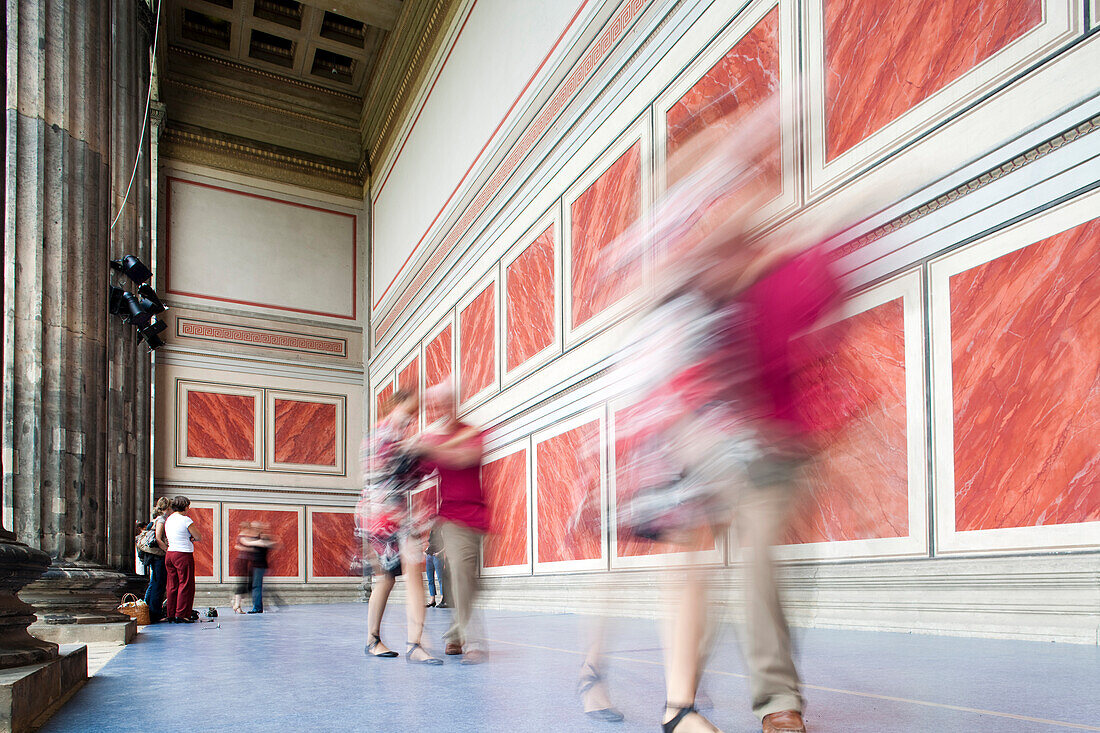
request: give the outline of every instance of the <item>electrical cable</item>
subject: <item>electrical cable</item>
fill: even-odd
[[[157,5],[157,10],[154,23],[154,35],[151,53],[150,69],[145,109],[138,146],[132,171],[124,197],[119,209],[112,222],[109,231],[113,231],[124,210],[127,203],[141,158],[142,148],[144,142],[151,104],[152,86],[153,77],[156,66],[156,53],[159,35],[160,16],[165,0],[160,0]]]

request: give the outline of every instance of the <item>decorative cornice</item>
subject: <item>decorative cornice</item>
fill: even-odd
[[[180,337],[266,348],[343,358],[347,358],[348,339],[297,333],[265,328],[233,325],[182,317],[177,320],[176,336]]]
[[[356,126],[330,120],[314,115],[305,114],[281,107],[214,90],[208,87],[173,78],[165,80],[169,85],[185,89],[203,95],[213,97],[230,102],[235,105],[244,106],[317,124],[353,132],[358,130]]]
[[[910,210],[882,225],[833,250],[833,257],[838,259],[854,253],[887,235],[904,227],[1016,170],[1020,169],[1058,149],[1068,143],[1100,129],[1100,114],[1080,124],[1046,140],[1033,148],[1000,165],[986,171],[945,193]]]
[[[173,44],[170,48],[171,52],[192,57],[202,61],[216,64],[251,74],[275,80],[315,92],[323,93],[355,102],[361,103],[361,98],[352,94],[335,90],[322,86],[256,68],[237,62],[224,59]]]
[[[169,125],[164,129],[163,138],[164,144],[204,149],[242,158],[260,160],[276,167],[287,170],[304,172],[342,182],[361,186],[362,182],[355,169],[335,162],[325,162],[294,154],[260,147],[238,138],[233,138],[201,130],[183,129],[174,125]]]

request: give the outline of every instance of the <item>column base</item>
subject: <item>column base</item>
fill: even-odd
[[[28,631],[36,638],[61,645],[66,644],[106,642],[122,645],[130,643],[136,634],[137,625],[135,619],[127,619],[127,621],[78,623],[34,623],[28,627]]]
[[[87,647],[82,645],[61,647],[59,657],[46,662],[0,670],[0,730],[16,733],[36,730],[78,690],[87,679]]]
[[[19,597],[34,606],[38,618],[28,629],[37,638],[58,642],[106,641],[105,634],[118,643],[126,643],[133,638],[132,619],[117,610],[127,578],[125,574],[87,562],[56,560],[40,579],[25,586]]]

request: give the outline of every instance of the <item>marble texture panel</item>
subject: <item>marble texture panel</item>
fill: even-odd
[[[824,0],[825,124],[826,160],[832,160],[1037,26],[1043,19],[1043,0],[928,0],[911,3],[886,3],[879,0]]]
[[[420,376],[419,357],[414,357],[397,375],[397,385],[398,389],[413,393],[419,398],[420,394]]]
[[[1100,521],[1100,352],[1100,219],[1093,220],[950,277],[955,497],[955,530],[964,531]]]
[[[597,559],[602,556],[600,498],[599,486],[601,465],[598,459],[600,422],[595,420],[539,442],[536,446],[536,459],[538,530],[537,562]]]
[[[906,373],[903,301],[900,297],[854,315],[826,329],[845,329],[839,351],[828,360],[825,374],[846,405],[859,405],[856,416],[820,453],[806,473],[803,490],[793,511],[785,542],[789,544],[900,537],[909,536],[909,496],[906,416]]]
[[[459,368],[460,378],[460,401],[464,402],[491,385],[495,380],[495,283],[491,283],[464,307],[459,316],[460,340]]]
[[[433,339],[426,343],[424,350],[425,387],[429,389],[434,386],[444,383],[452,378],[452,325],[447,325]],[[431,405],[425,404],[425,417],[428,424],[442,417]]]
[[[220,537],[214,536],[214,509],[210,507],[196,507],[192,505],[188,510],[188,516],[192,519],[195,529],[202,538],[200,542],[194,543],[195,574],[197,578],[210,578],[214,576],[214,565],[213,558],[215,545],[221,541]]]
[[[484,464],[482,468],[482,482],[490,512],[490,532],[483,543],[483,563],[485,567],[500,567],[526,564],[528,560],[527,476],[527,450],[520,450]]]
[[[278,545],[270,550],[268,576],[277,577],[297,577],[301,574],[299,564],[299,515],[298,511],[262,509],[229,508],[227,515],[227,531],[229,535],[229,568],[235,568],[239,552],[233,549],[238,530],[242,522],[262,521],[268,524],[270,534],[278,541]]]
[[[666,154],[669,158],[688,140],[703,129],[720,124],[732,127],[746,115],[768,104],[778,116],[780,74],[779,10],[777,6],[736,42],[733,47],[666,112]],[[774,152],[766,162],[770,180],[774,181],[774,195],[781,192],[781,156],[779,146],[780,129],[777,123],[774,134]]]
[[[554,343],[556,332],[555,314],[554,229],[552,224],[530,244],[507,268],[507,314],[506,337],[507,370],[512,370]]]
[[[639,218],[641,210],[641,142],[634,144],[616,160],[571,204],[570,229],[570,320],[572,327],[576,328],[618,301],[626,294],[622,279],[608,278],[605,274],[605,250]]]
[[[395,390],[391,379],[376,395],[375,417],[376,421],[382,417],[386,409],[386,404],[390,397],[394,394]]]
[[[274,399],[274,459],[277,464],[301,464],[323,466],[337,466],[337,408],[336,404],[280,399]]]
[[[255,459],[255,436],[256,402],[254,396],[215,393],[191,390],[187,394],[187,422],[186,429],[188,457],[224,460],[250,461]]]
[[[310,515],[311,519],[312,545],[311,577],[358,577],[362,572],[358,569],[352,570],[352,563],[361,553],[360,541],[355,537],[355,517],[353,513],[313,511]]]

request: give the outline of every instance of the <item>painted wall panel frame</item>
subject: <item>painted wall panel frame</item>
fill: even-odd
[[[340,395],[295,391],[289,390],[265,389],[265,421],[267,436],[265,443],[265,468],[270,471],[334,475],[346,475],[347,434],[346,423],[346,396]],[[335,406],[335,464],[332,466],[278,462],[276,458],[275,433],[275,400],[304,402],[331,405]]]
[[[264,407],[263,388],[230,384],[181,379],[176,379],[176,440],[175,463],[176,467],[192,467],[246,470],[264,470]],[[249,460],[240,460],[194,457],[188,456],[188,395],[192,392],[209,393],[248,397],[253,400],[253,458]]]
[[[486,453],[482,461],[482,466],[521,451],[526,451],[524,487],[525,491],[524,508],[526,515],[526,548],[527,562],[508,566],[486,567],[484,563],[484,543],[479,554],[479,568],[482,576],[512,576],[533,574],[535,550],[533,542],[534,532],[533,495],[534,455],[530,438],[524,438],[515,442]]]
[[[424,384],[424,369],[423,358],[418,344],[409,355],[400,361],[396,370],[395,381],[396,389],[403,389],[405,385],[401,384],[401,376],[405,370],[409,368],[415,360],[417,366],[415,378],[416,384],[416,393],[418,397],[418,406],[417,424],[418,428],[423,428],[423,407],[419,403],[423,402]]]
[[[630,404],[624,397],[608,402],[606,459],[607,461],[606,480],[608,484],[606,535],[608,539],[610,564],[612,570],[624,569],[655,568],[691,565],[721,565],[725,563],[727,552],[726,548],[727,536],[723,535],[715,537],[715,548],[710,550],[660,553],[620,557],[618,553],[618,510],[619,502],[617,478],[616,437],[616,413]]]
[[[376,382],[373,386],[370,410],[372,417],[371,426],[377,424],[381,418],[379,406],[379,397],[388,390],[392,393],[396,388],[396,374],[392,372]]]
[[[429,332],[421,342],[419,351],[421,364],[422,382],[422,396],[434,385],[429,384],[428,363],[428,346],[449,328],[451,329],[449,342],[451,394],[456,404],[458,399],[456,371],[457,352],[456,347],[457,340],[456,333],[456,318],[454,309],[449,309],[446,314]],[[421,399],[420,416],[421,424],[425,426],[429,425],[426,399]]]
[[[455,328],[452,333],[454,341],[452,374],[455,385],[457,409],[459,413],[465,413],[489,399],[498,392],[500,384],[501,362],[501,341],[500,310],[501,292],[498,269],[495,265],[487,275],[479,280],[458,302],[455,309]],[[462,400],[462,379],[461,370],[463,345],[461,332],[463,311],[489,287],[492,287],[493,296],[490,300],[493,308],[492,327],[493,331],[490,341],[494,347],[492,370],[492,377],[489,383],[477,392]]]
[[[304,567],[306,574],[306,582],[346,583],[357,584],[363,581],[362,574],[354,576],[319,576],[313,574],[314,543],[313,520],[313,514],[318,513],[347,514],[355,515],[356,507],[320,506],[307,506],[305,520],[306,544],[305,562]],[[361,545],[358,537],[354,539]]]
[[[1043,0],[1043,22],[944,86],[830,161],[826,160],[825,80],[825,28],[823,0],[808,0],[802,4],[802,40],[806,110],[807,189],[811,198],[930,132],[934,127],[1013,78],[1023,70],[1082,32],[1083,0]],[[989,139],[1006,137],[1016,130],[997,129],[998,120],[990,119],[992,130],[986,133]]]
[[[610,167],[634,145],[638,145],[640,153],[640,198],[639,221],[644,221],[649,215],[652,198],[652,167],[653,134],[652,108],[648,107],[625,130],[610,143],[567,189],[562,198],[561,213],[561,302],[564,346],[569,347],[602,330],[629,314],[643,301],[648,285],[648,262],[643,260],[640,287],[624,294],[622,298],[576,327],[571,323],[572,295],[572,206]]]
[[[921,272],[914,270],[858,294],[846,303],[840,316],[822,325],[857,315],[898,298],[902,298],[905,369],[905,396],[906,460],[908,480],[908,535],[904,537],[876,538],[780,545],[773,548],[775,558],[785,560],[839,560],[873,558],[919,557],[928,555],[928,461],[926,415],[927,398],[924,342],[923,293]],[[731,538],[731,547],[735,547],[736,536]]]
[[[196,575],[196,582],[220,582],[224,576],[222,571],[223,543],[223,530],[221,506],[220,502],[192,501],[190,506],[194,509],[208,509],[212,511],[212,536],[202,538],[200,542],[209,544],[212,551],[212,576],[204,576]]]
[[[782,189],[777,197],[761,208],[760,217],[763,223],[772,221],[796,209],[801,201],[801,166],[798,156],[801,113],[798,62],[798,26],[797,3],[792,0],[754,2],[739,12],[740,3],[717,2],[700,17],[692,27],[692,33],[712,29],[715,35],[657,97],[654,103],[654,120],[655,194],[659,196],[667,189],[667,114],[692,87],[743,38],[774,9],[779,8],[779,97],[781,129],[780,150],[782,177]]]
[[[607,452],[606,405],[600,405],[561,420],[531,436],[530,457],[531,465],[531,522],[533,573],[541,574],[580,571],[609,570],[608,558],[609,544],[608,539],[607,484]],[[540,443],[592,422],[597,422],[599,473],[600,542],[601,552],[600,558],[557,561],[540,561],[538,557],[539,524],[538,497],[538,448]]]
[[[502,384],[505,388],[540,368],[555,356],[561,353],[563,340],[563,278],[562,255],[563,228],[560,201],[537,219],[505,254],[500,261],[501,305],[500,331]],[[555,332],[550,344],[511,370],[508,369],[508,268],[550,226],[554,227],[553,246],[553,322]]]
[[[297,517],[297,540],[298,544],[297,559],[298,574],[294,576],[265,576],[263,584],[303,583],[306,579],[306,568],[309,558],[306,553],[306,529],[305,522],[306,516],[305,507],[301,505],[267,504],[255,503],[233,503],[223,502],[222,507],[222,526],[226,528],[223,533],[222,576],[226,582],[239,580],[243,577],[233,575],[230,565],[231,555],[229,543],[236,541],[236,534],[229,519],[230,510],[250,510],[295,513]]]
[[[956,531],[954,452],[954,423],[951,324],[950,277],[1029,246],[1049,237],[1095,219],[1100,206],[1100,191],[1094,190],[995,233],[981,240],[934,260],[929,264],[930,318],[932,380],[932,430],[934,450],[934,469],[935,542],[936,554],[951,555],[955,554],[1085,549],[1100,549],[1100,522]]]

